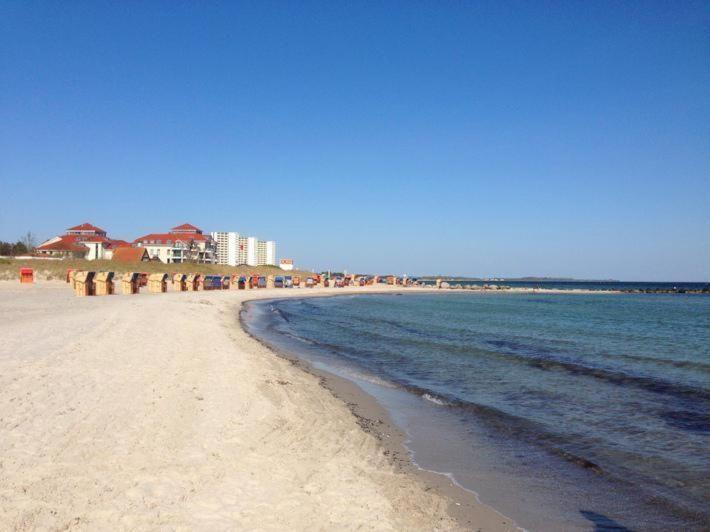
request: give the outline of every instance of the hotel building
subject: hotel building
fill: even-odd
[[[232,266],[243,265],[255,266],[270,265],[276,265],[276,245],[274,241],[263,241],[259,240],[255,237],[246,237],[234,232],[212,232],[211,237],[216,243],[217,248],[216,257],[218,263]]]
[[[208,263],[216,263],[216,246],[212,236],[203,234],[202,230],[190,224],[183,224],[171,229],[169,233],[153,233],[140,237],[133,242],[133,246],[146,248],[151,259],[158,259],[165,263],[181,263],[185,262]]]
[[[112,258],[113,251],[118,248],[131,246],[127,241],[109,238],[106,231],[87,222],[67,229],[64,235],[54,237],[44,242],[35,248],[35,254],[40,257],[59,258],[83,258],[89,260],[108,260]]]

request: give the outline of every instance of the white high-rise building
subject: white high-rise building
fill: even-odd
[[[265,265],[276,265],[276,246],[274,241],[263,241],[259,240],[255,237],[246,237],[234,232],[212,232],[211,235],[217,246],[217,263],[233,266],[240,265],[258,266]]]
[[[258,254],[257,241],[256,237],[247,237],[247,249],[246,264],[250,266],[258,266]]]
[[[248,256],[248,237],[242,236],[239,239],[239,247],[238,260],[238,264],[246,264]]]
[[[266,251],[265,264],[270,265],[277,265],[276,256],[276,246],[275,241],[266,241]]]
[[[276,246],[274,241],[268,241],[256,240],[256,261],[257,265],[270,265],[277,266],[276,257]]]
[[[261,266],[266,264],[266,241],[257,240],[257,253],[256,257],[257,265]]]
[[[211,235],[217,246],[216,258],[218,264],[223,264],[233,266],[240,264],[239,259],[239,253],[240,235],[235,232],[212,232]]]

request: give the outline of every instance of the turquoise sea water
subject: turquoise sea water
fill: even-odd
[[[447,293],[419,295],[373,295],[274,301],[251,306],[251,330],[265,340],[356,381],[384,404],[409,436],[414,458],[420,466],[453,475],[455,480],[526,527],[537,529],[699,529],[708,525],[710,406],[710,297],[699,295],[545,295],[478,293]]]

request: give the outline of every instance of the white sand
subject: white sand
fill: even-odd
[[[359,427],[349,409],[311,376],[276,355],[241,331],[237,318],[239,303],[246,298],[314,294],[312,290],[270,290],[125,295],[77,298],[65,283],[46,282],[24,287],[15,281],[0,284],[0,530],[110,529],[211,530],[453,529],[461,527],[448,513],[450,501],[391,464],[377,440]],[[501,517],[480,504],[473,512],[477,529],[507,529]],[[324,289],[330,293],[343,293],[344,289]]]

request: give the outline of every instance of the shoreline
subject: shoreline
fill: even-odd
[[[282,350],[250,332],[244,318],[249,303],[265,303],[289,298],[274,297],[265,299],[251,299],[241,302],[238,314],[238,322],[243,331],[253,339],[263,345],[275,355],[284,359],[300,370],[317,378],[319,385],[329,391],[332,396],[346,405],[362,430],[376,438],[393,466],[405,474],[414,476],[427,486],[427,490],[432,489],[449,501],[448,513],[465,529],[475,528],[488,531],[494,520],[500,520],[497,524],[504,525],[505,529],[524,530],[511,518],[504,515],[491,506],[481,501],[479,494],[460,485],[447,474],[425,469],[416,464],[406,443],[407,435],[396,425],[383,405],[354,382],[326,370],[316,368],[307,361]],[[402,295],[398,290],[378,292],[372,291],[372,295]],[[481,509],[494,514],[485,516],[488,523],[480,523]],[[336,297],[340,294],[323,294],[309,297]],[[341,295],[358,295],[356,292]],[[437,293],[437,289],[427,291]],[[303,294],[304,300],[310,296]]]
[[[513,530],[512,521],[476,501],[473,494],[454,485],[448,477],[418,470],[402,445],[403,437],[360,389],[296,366],[248,335],[240,323],[241,304],[247,300],[391,292],[426,292],[418,289],[363,289],[263,290],[124,295],[77,298],[66,283],[41,282],[30,285],[2,281],[0,306],[4,319],[0,324],[0,401],[5,405],[0,425],[0,522],[11,528],[146,529],[165,527],[204,529],[239,527],[267,529],[351,528],[361,526],[373,529],[454,529]]]
[[[487,506],[503,516],[503,512],[521,519],[524,524],[532,514],[520,513],[514,505],[516,496],[502,500],[500,490],[491,497],[490,486],[498,486],[495,482],[490,484],[490,475],[484,482],[480,482],[481,477],[466,477],[463,472],[466,468],[451,467],[452,462],[446,463],[433,460],[430,451],[428,461],[420,462],[414,458],[423,450],[432,449],[431,442],[421,438],[422,432],[417,433],[418,427],[422,420],[419,416],[423,415],[418,406],[414,406],[415,417],[411,416],[412,408],[404,401],[392,400],[390,391],[384,395],[376,390],[379,378],[377,371],[364,378],[361,372],[365,366],[356,367],[353,371],[345,370],[339,365],[331,366],[327,356],[321,356],[317,353],[309,352],[310,348],[300,347],[299,342],[284,340],[294,334],[299,336],[298,327],[295,331],[289,328],[290,332],[281,340],[277,331],[280,311],[274,314],[273,322],[268,310],[269,304],[293,298],[273,297],[258,301],[246,302],[240,313],[240,320],[244,329],[253,337],[277,353],[303,369],[318,376],[329,375],[331,383],[323,383],[335,396],[347,403],[356,418],[364,417],[368,421],[375,420],[374,429],[379,432],[378,438],[388,449],[394,449],[393,457],[397,460],[402,458],[396,452],[404,450],[405,457],[399,465],[404,464],[405,470],[429,479],[433,476],[446,479],[444,490],[446,497],[455,502],[460,490],[472,497],[480,504]],[[601,476],[601,470],[592,462],[579,458],[586,455],[562,454],[557,453],[554,459],[559,459],[564,467],[569,467],[574,473],[568,477],[583,479],[586,470]],[[681,504],[674,504],[672,498],[665,499],[653,497],[659,505],[662,499],[667,508],[665,515],[659,509],[659,516],[681,520],[686,519],[690,521],[697,519],[696,513]],[[405,289],[382,292],[335,294],[323,294],[319,297],[330,297],[360,295],[412,295],[423,294],[422,290],[410,291]],[[621,478],[599,477],[598,488],[609,488],[604,483],[620,482],[624,490],[634,491],[630,484],[623,484]],[[363,414],[357,409],[363,395],[369,400],[374,400],[375,412],[370,409]],[[342,385],[342,381],[356,390],[355,401],[342,396],[339,389]],[[462,512],[460,506],[451,506],[452,513],[462,524],[471,522],[465,512]],[[317,334],[313,336],[304,335],[314,343],[324,342],[327,347],[333,341],[342,348],[336,340],[320,338]],[[413,398],[427,397],[426,393],[436,393],[425,389],[404,391],[414,392]],[[282,310],[288,315],[283,317],[287,322],[292,320],[290,313],[294,312],[298,316],[300,311],[288,306]],[[251,304],[263,307],[252,312],[251,320],[244,319]],[[640,495],[636,503],[641,506],[648,504],[647,496]],[[482,502],[481,495],[488,496],[490,501],[503,511],[497,509],[489,503]],[[402,416],[402,412],[406,412],[410,411],[410,422],[405,421],[407,416]],[[426,290],[430,294],[441,294],[439,289]],[[533,525],[526,522],[526,526],[540,527],[540,521]],[[295,300],[306,299],[308,294],[294,298]],[[477,457],[469,456],[470,463],[475,463]],[[400,308],[408,306],[401,299]],[[516,497],[526,497],[525,490]],[[411,429],[413,442],[411,442],[408,433]],[[655,515],[655,510],[644,515]],[[394,432],[397,438],[389,439]],[[445,472],[460,472],[462,476],[457,473],[450,474]],[[591,521],[587,515],[582,513],[587,520]],[[516,519],[511,517],[510,521],[514,523]],[[338,305],[348,305],[344,301]],[[415,420],[415,425],[411,425],[411,420]],[[600,489],[598,493],[603,493],[605,489]],[[396,424],[391,418],[398,419]],[[449,429],[440,424],[440,428]],[[456,481],[463,480],[463,485]],[[608,298],[610,302],[616,298]],[[458,301],[466,300],[459,297]],[[449,290],[442,293],[451,293]],[[594,477],[595,483],[598,477]],[[649,489],[648,493],[654,493]],[[335,308],[330,306],[325,308]]]

